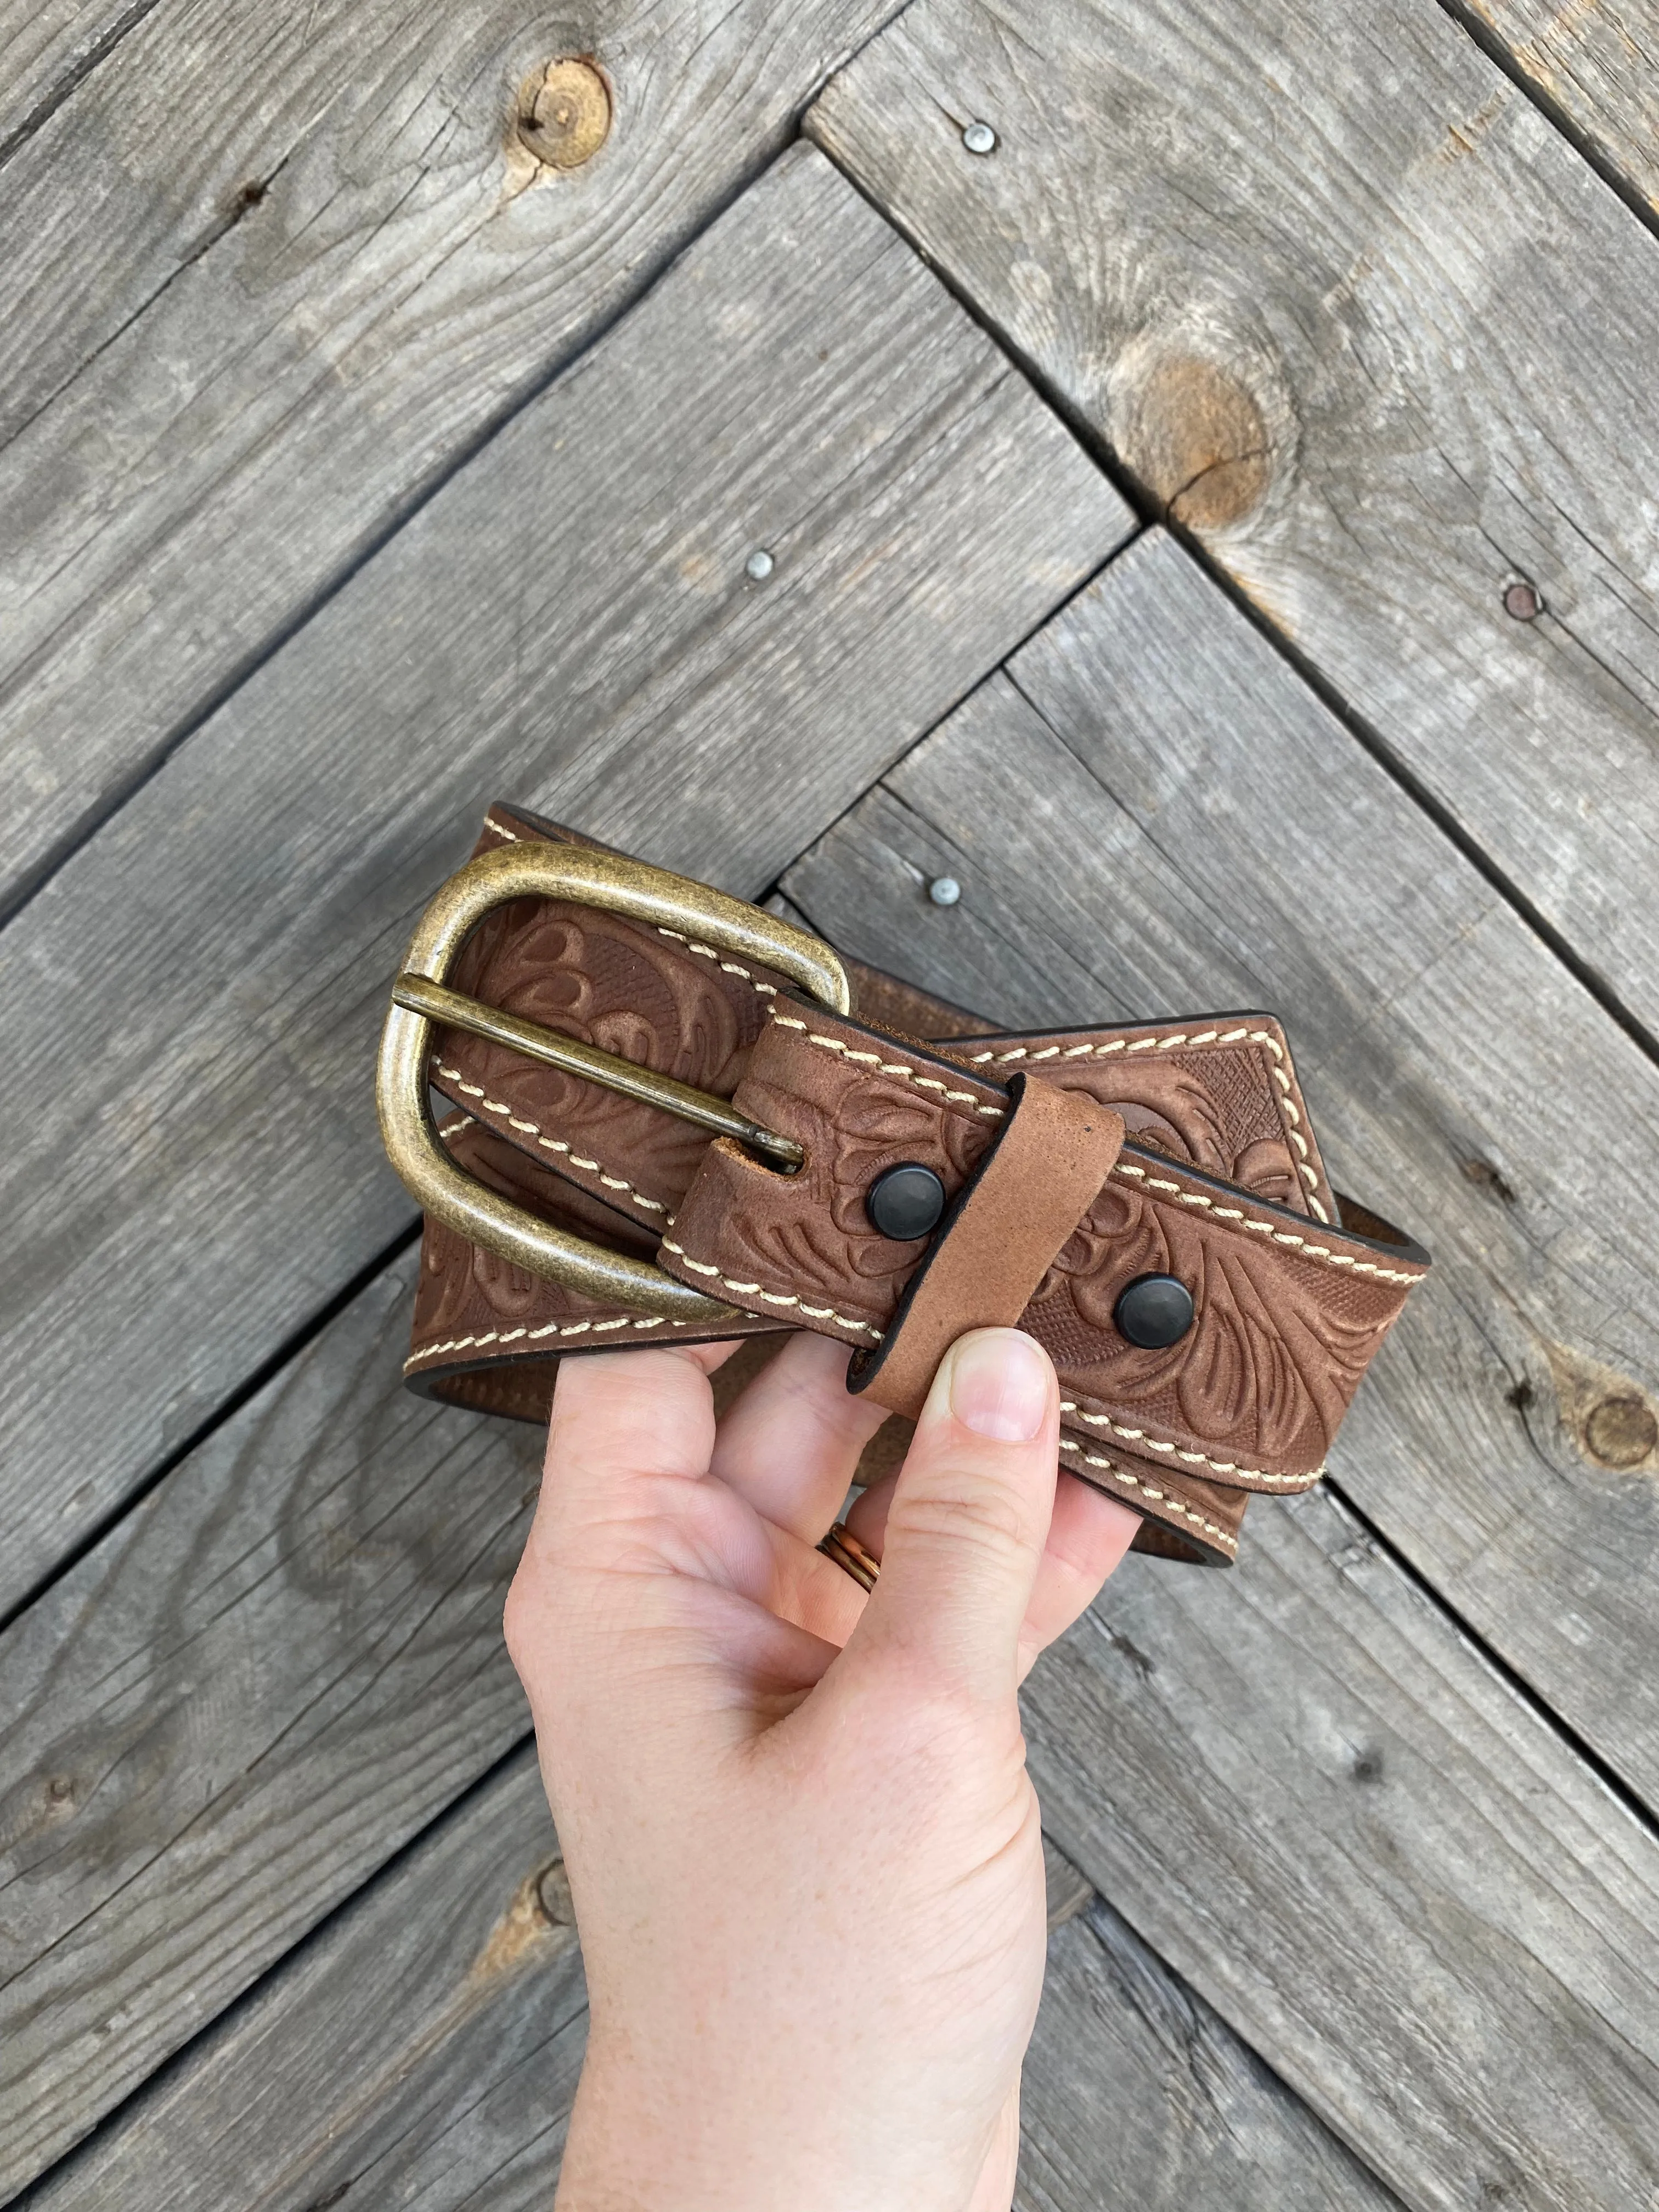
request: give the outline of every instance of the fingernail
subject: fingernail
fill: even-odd
[[[1030,1338],[1013,1328],[978,1331],[953,1348],[949,1401],[954,1416],[975,1434],[1000,1440],[1025,1441],[1036,1436],[1042,1425],[1048,1406],[1050,1370],[1045,1355]]]

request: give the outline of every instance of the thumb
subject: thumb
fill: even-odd
[[[941,1688],[954,1686],[989,1700],[1011,1696],[1018,1680],[1019,1636],[1049,1528],[1056,1484],[1058,1389],[1050,1358],[1032,1338],[1012,1328],[971,1331],[951,1346],[936,1374],[887,1513],[879,1579],[846,1651],[848,1660],[889,1665],[900,1656]]]

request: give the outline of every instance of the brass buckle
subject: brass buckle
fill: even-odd
[[[469,933],[494,908],[526,896],[570,900],[679,934],[714,951],[749,958],[787,977],[832,1012],[850,1012],[852,994],[844,967],[829,946],[790,923],[701,884],[611,853],[563,843],[525,842],[481,854],[444,883],[422,914],[393,992],[377,1066],[377,1103],[382,1136],[393,1168],[425,1211],[476,1245],[561,1286],[627,1310],[707,1327],[742,1317],[736,1310],[679,1281],[655,1265],[614,1253],[542,1220],[466,1174],[448,1154],[431,1121],[428,1086],[433,1022],[440,1021],[487,1037],[750,1146],[785,1170],[800,1162],[799,1146],[737,1114],[726,1101],[452,991],[447,979]]]

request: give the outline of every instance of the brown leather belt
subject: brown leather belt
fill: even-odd
[[[966,1328],[1018,1322],[1048,1349],[1061,1382],[1061,1462],[1143,1516],[1137,1548],[1216,1564],[1232,1560],[1248,1498],[1310,1487],[1369,1360],[1430,1261],[1417,1243],[1331,1188],[1282,1028],[1255,1012],[1009,1036],[742,902],[634,862],[520,809],[493,806],[472,860],[429,907],[396,988],[380,1063],[380,1111],[389,1152],[428,1212],[407,1379],[421,1393],[487,1412],[543,1421],[561,1356],[659,1340],[696,1342],[808,1328],[849,1345],[849,1387],[914,1417],[943,1349]],[[458,1109],[434,1123],[430,1093]]]

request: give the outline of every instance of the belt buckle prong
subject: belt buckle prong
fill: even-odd
[[[735,1310],[679,1281],[655,1265],[614,1253],[541,1219],[470,1176],[453,1161],[432,1123],[428,1089],[433,1024],[442,1023],[480,1036],[740,1142],[786,1173],[800,1165],[799,1145],[738,1115],[726,1101],[453,991],[447,980],[469,933],[493,908],[526,896],[559,899],[603,908],[768,966],[835,1012],[850,1012],[850,983],[832,949],[797,927],[705,885],[606,851],[550,842],[522,842],[479,855],[445,882],[422,914],[394,988],[380,1053],[376,1102],[392,1165],[426,1212],[475,1244],[540,1277],[608,1305],[705,1327],[739,1317]]]

